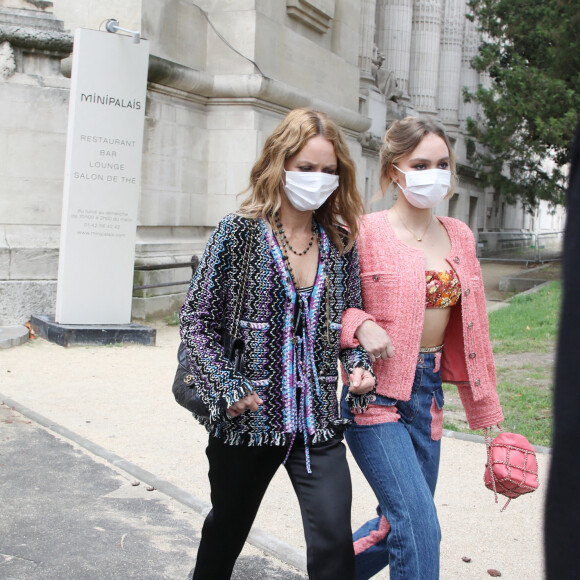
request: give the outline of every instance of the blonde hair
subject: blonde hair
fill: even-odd
[[[394,121],[385,133],[380,151],[380,175],[381,197],[385,195],[386,191],[394,184],[393,176],[393,167],[404,157],[410,154],[419,144],[426,135],[431,134],[439,136],[446,143],[449,153],[449,168],[451,172],[451,183],[449,191],[445,197],[447,199],[453,195],[457,181],[456,168],[456,156],[453,151],[451,143],[442,126],[432,119],[408,116],[401,120]]]
[[[286,160],[300,152],[308,140],[316,136],[322,136],[333,144],[338,163],[339,186],[320,208],[314,212],[315,218],[321,225],[340,252],[344,251],[343,239],[345,232],[341,225],[346,226],[347,250],[351,248],[358,234],[358,219],[363,212],[363,203],[356,185],[355,165],[351,157],[341,129],[323,113],[308,109],[295,109],[290,112],[266,140],[261,155],[251,170],[249,187],[240,194],[248,193],[239,210],[239,214],[254,218],[261,217],[271,221],[271,216],[280,209],[282,177]]]

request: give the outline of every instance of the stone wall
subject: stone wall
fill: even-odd
[[[0,0],[0,281],[0,325],[26,322],[32,313],[50,314],[54,311],[67,122],[70,58],[74,28],[83,27],[103,30],[107,19],[116,18],[122,27],[138,31],[151,43],[137,242],[133,318],[170,315],[183,303],[192,255],[201,255],[209,233],[221,217],[238,206],[237,194],[248,186],[249,171],[267,136],[289,109],[306,105],[324,111],[343,127],[358,170],[358,184],[369,212],[392,206],[398,192],[393,191],[371,204],[379,190],[377,155],[382,135],[389,123],[408,114],[430,114],[442,120],[454,141],[461,172],[457,194],[435,210],[465,220],[473,230],[524,223],[521,208],[505,209],[499,195],[481,191],[471,170],[464,136],[465,118],[478,114],[476,106],[461,101],[462,86],[475,87],[482,79],[468,65],[477,48],[478,36],[472,24],[464,18],[466,0],[195,0],[52,0]],[[180,268],[154,269],[179,264]]]
[[[69,81],[60,74],[60,59],[69,54],[72,48],[72,37],[50,11],[50,2],[27,2],[23,0],[1,0],[0,5],[0,120],[0,307],[0,325],[23,323],[29,319],[32,312],[54,312],[58,258],[68,103]]]
[[[248,186],[249,172],[267,136],[289,109],[308,105],[325,111],[344,127],[354,158],[362,165],[362,149],[357,137],[371,125],[359,112],[358,61],[359,10],[356,0],[289,0],[285,3],[256,0],[188,2],[181,0],[86,1],[64,0],[42,3],[36,0],[0,0],[0,28],[11,17],[19,26],[34,19],[35,37],[42,28],[43,46],[21,47],[24,42],[0,36],[0,63],[4,72],[0,85],[0,176],[5,184],[0,193],[0,287],[3,291],[0,324],[23,323],[34,313],[54,313],[68,105],[68,94],[72,32],[79,26],[103,30],[106,19],[115,17],[124,28],[141,30],[142,37],[150,41],[151,53],[143,154],[142,187],[138,222],[133,317],[139,319],[170,314],[182,304],[186,286],[178,283],[190,278],[190,258],[201,254],[210,231],[224,214],[235,210],[239,202],[237,194]],[[156,270],[150,268],[186,263],[182,268]],[[365,176],[359,175],[361,187]]]

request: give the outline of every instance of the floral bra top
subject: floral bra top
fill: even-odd
[[[426,308],[447,308],[455,305],[459,299],[461,294],[461,287],[454,269],[441,271],[429,270],[425,270],[426,280]]]

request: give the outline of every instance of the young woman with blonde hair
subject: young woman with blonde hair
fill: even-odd
[[[278,467],[284,464],[298,496],[306,537],[308,574],[311,579],[354,579],[354,554],[350,527],[351,485],[342,433],[349,422],[340,418],[337,397],[337,364],[342,313],[349,308],[361,308],[359,267],[355,241],[362,204],[355,183],[354,165],[339,127],[320,112],[301,109],[290,112],[266,141],[261,155],[251,171],[249,192],[238,213],[226,216],[212,233],[181,312],[181,336],[187,350],[191,373],[198,377],[201,396],[211,412],[208,419],[197,417],[209,431],[208,455],[212,508],[204,523],[193,578],[219,580],[229,578],[267,488]],[[349,375],[351,397],[362,410],[367,405],[375,384],[368,353],[358,346],[340,350],[340,358]],[[236,303],[243,304],[238,326],[246,346],[241,374],[235,371],[219,343],[220,330],[234,325]],[[243,255],[249,249],[245,281]]]
[[[433,580],[439,578],[440,529],[433,497],[438,476],[443,405],[442,381],[456,384],[472,430],[496,425],[504,419],[496,392],[495,370],[490,342],[481,270],[476,255],[474,237],[468,226],[455,218],[434,216],[431,209],[454,192],[456,165],[451,145],[443,129],[431,119],[410,117],[394,122],[385,134],[380,155],[382,190],[394,187],[400,192],[392,209],[362,216],[358,241],[363,307],[345,311],[340,345],[345,348],[364,347],[374,359],[373,368],[377,378],[376,399],[364,410],[352,404],[346,388],[342,400],[343,417],[355,420],[345,435],[350,449],[378,498],[377,515],[354,533],[357,579],[368,579],[389,564],[391,580]]]

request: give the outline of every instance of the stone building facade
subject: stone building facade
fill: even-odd
[[[151,43],[143,156],[142,183],[136,253],[137,267],[185,263],[202,251],[209,232],[223,215],[237,208],[237,194],[247,187],[249,171],[266,137],[290,108],[308,106],[324,111],[343,127],[358,170],[359,186],[370,212],[391,205],[393,192],[373,204],[369,203],[378,189],[377,150],[386,127],[394,118],[422,114],[439,118],[451,135],[460,161],[460,182],[456,195],[436,208],[438,213],[463,219],[473,229],[505,227],[497,195],[480,190],[471,168],[464,134],[465,118],[478,115],[475,105],[462,102],[462,87],[474,88],[484,80],[468,66],[479,42],[472,23],[465,18],[465,0],[85,0],[0,0],[0,325],[21,324],[33,313],[54,313],[73,31],[78,27],[104,30],[105,20],[115,17],[124,28],[138,30]],[[138,319],[169,314],[181,305],[186,287],[176,283],[190,278],[189,267],[155,270],[136,270],[134,286],[157,286],[134,291],[133,316]]]

